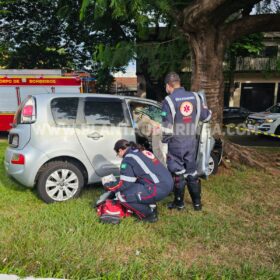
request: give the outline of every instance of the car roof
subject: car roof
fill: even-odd
[[[113,98],[122,99],[120,100],[129,99],[135,101],[141,102],[146,101],[159,105],[159,102],[155,101],[155,100],[138,97],[130,96],[125,96],[109,94],[95,93],[62,93],[56,92],[58,93],[35,93],[31,95],[36,97],[36,98],[48,100],[48,99],[52,99],[55,97],[82,97],[87,98],[85,97]]]

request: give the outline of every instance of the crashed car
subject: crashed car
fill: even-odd
[[[117,157],[112,147],[116,141],[122,138],[142,144],[149,148],[150,139],[138,133],[133,116],[133,105],[141,103],[147,112],[151,111],[158,122],[161,111],[161,105],[154,101],[140,98],[100,94],[35,94],[26,98],[21,104],[16,114],[12,129],[9,134],[9,146],[6,150],[4,164],[7,173],[22,184],[28,187],[35,187],[41,199],[48,203],[59,201],[65,201],[78,196],[84,185],[102,181],[102,177],[112,174],[118,175],[121,159]],[[209,173],[216,173],[221,157],[221,149],[213,139],[211,146],[212,150],[209,165]]]

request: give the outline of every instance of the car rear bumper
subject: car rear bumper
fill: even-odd
[[[22,184],[28,187],[34,187],[35,183],[36,176],[41,166],[47,161],[48,161],[48,157],[42,152],[35,148],[30,145],[21,150],[19,150],[9,147],[6,150],[4,162],[6,173],[15,179]],[[25,159],[25,163],[23,165],[19,164],[15,164],[11,163],[12,158],[14,154],[19,154],[23,155]]]

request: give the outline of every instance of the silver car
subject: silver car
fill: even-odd
[[[158,111],[160,116],[160,105],[155,101],[137,98],[108,95],[94,94],[39,94],[28,97],[20,106],[16,114],[14,126],[9,135],[9,146],[6,151],[5,160],[5,167],[8,174],[27,187],[37,187],[39,196],[46,202],[64,201],[79,195],[83,185],[100,181],[101,177],[112,173],[118,175],[121,158],[116,157],[113,146],[116,141],[123,138],[149,146],[149,140],[137,133],[130,108],[134,107],[139,104],[151,110]]]
[[[103,176],[110,174],[118,175],[121,159],[117,157],[112,147],[116,141],[122,138],[139,143],[150,149],[150,140],[138,131],[133,118],[133,109],[140,106],[150,113],[151,118],[160,116],[161,111],[160,104],[152,100],[130,97],[96,94],[37,94],[29,97],[22,102],[16,114],[14,123],[9,135],[9,146],[6,151],[4,163],[7,173],[13,177],[22,184],[28,187],[36,187],[39,195],[45,202],[64,201],[78,196],[84,185],[99,182]]]

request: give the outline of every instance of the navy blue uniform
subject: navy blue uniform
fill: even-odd
[[[197,142],[196,135],[196,127],[198,121],[209,121],[211,117],[211,112],[207,107],[200,104],[199,111],[197,102],[201,102],[198,96],[196,97],[194,93],[187,91],[182,87],[176,89],[168,96],[167,96],[163,102],[162,109],[162,118],[163,142],[168,144],[167,166],[169,170],[175,177],[175,186],[182,191],[178,195],[178,199],[182,201],[184,195],[182,192],[185,185],[184,178],[190,181],[188,186],[193,185],[194,187],[189,188],[190,193],[194,203],[200,203],[200,188],[195,186],[199,183],[197,183],[196,157]]]
[[[140,218],[148,216],[152,213],[151,207],[149,205],[161,200],[165,198],[173,190],[173,180],[171,175],[169,172],[151,152],[147,151],[140,151],[137,149],[128,148],[121,163],[120,174],[120,180],[118,184],[109,188],[109,190],[120,193],[121,197],[119,197],[122,204],[129,208]]]

